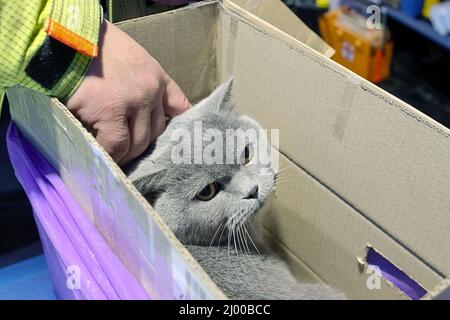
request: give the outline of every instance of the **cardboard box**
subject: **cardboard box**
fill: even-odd
[[[450,196],[450,130],[408,105],[324,56],[327,47],[307,32],[307,38],[300,39],[271,25],[260,17],[275,21],[276,10],[260,12],[247,6],[251,1],[208,1],[170,12],[123,22],[118,25],[144,46],[182,87],[193,102],[207,95],[215,86],[233,74],[235,79],[235,96],[240,112],[255,117],[264,127],[280,129],[281,167],[289,166],[291,181],[280,185],[265,211],[265,234],[273,246],[283,251],[294,272],[303,280],[324,281],[340,289],[351,299],[408,299],[398,288],[405,278],[421,286],[427,294],[423,298],[449,298],[450,248]],[[184,292],[183,298],[226,298],[167,228],[161,218],[135,189],[119,168],[64,106],[56,100],[18,86],[8,92],[13,119],[20,129],[59,171],[63,180],[112,248],[152,297],[175,298],[170,292],[160,290],[161,281],[169,281]],[[380,266],[384,278],[375,277],[368,262],[383,260]],[[163,264],[155,264],[155,256],[162,258]]]

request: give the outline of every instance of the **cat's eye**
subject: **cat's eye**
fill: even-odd
[[[206,201],[208,201],[215,197],[219,191],[219,184],[216,182],[212,182],[200,191],[196,198],[199,200]]]
[[[248,144],[244,149],[242,157],[243,158],[242,161],[244,165],[249,163],[253,157],[253,148],[251,144]]]

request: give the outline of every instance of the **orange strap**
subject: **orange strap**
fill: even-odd
[[[64,26],[57,22],[52,19],[49,19],[45,30],[48,35],[57,40],[85,55],[89,57],[93,58],[97,57],[98,53],[98,48],[95,44],[79,35],[68,29]]]

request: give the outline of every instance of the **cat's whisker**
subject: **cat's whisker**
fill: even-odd
[[[228,249],[227,247],[228,251],[228,256],[230,267],[231,265],[230,249],[230,243],[231,239],[230,235],[232,228],[229,228],[228,233],[228,247],[227,245]]]
[[[281,180],[277,180],[276,183],[277,184],[284,182],[287,182],[292,180],[290,179],[279,179]]]
[[[277,177],[283,177],[287,175],[289,175],[293,172],[287,169],[293,169],[293,167],[288,167],[283,169],[278,170],[278,172],[276,174]]]
[[[283,180],[289,180],[293,179],[289,176],[285,176],[281,177],[276,177],[278,178],[273,181],[276,183]]]
[[[234,228],[232,233],[233,235],[233,242],[234,246],[237,256],[238,261],[242,270],[245,274],[245,272],[246,271],[241,261],[238,248],[238,245],[236,241],[236,236]]]
[[[258,280],[260,283],[262,282],[260,276],[259,271],[256,264],[251,260],[251,252],[249,246],[248,247],[247,237],[244,236],[242,228],[241,230],[240,228],[241,234],[245,242],[245,246],[247,247],[248,252],[247,256],[249,261],[250,262],[254,269],[254,273],[258,279]],[[243,227],[245,227],[244,224]]]
[[[276,183],[276,185],[278,185],[286,183],[291,182],[291,180],[283,180]]]
[[[244,249],[245,257],[246,255],[247,259],[253,267],[258,278],[259,279],[258,269],[257,268],[255,264],[252,260],[251,257],[251,253],[246,237],[244,236],[243,229],[242,230],[243,224],[238,230],[239,236],[240,234],[241,239]]]
[[[237,241],[237,245],[240,252],[241,252],[245,257],[246,253],[240,234],[240,227],[238,226],[235,231]]]
[[[246,248],[248,253],[246,254],[247,256],[248,261],[250,262],[254,269],[254,273],[258,279],[258,280],[260,283],[262,282],[259,274],[259,271],[256,264],[252,261],[251,256],[251,252],[249,246],[248,247],[247,237],[244,236],[243,232],[244,232],[242,228],[245,228],[245,223],[241,225],[241,226],[239,229],[239,233],[240,233]]]
[[[223,229],[222,227],[222,229],[221,233],[219,237],[219,240],[217,245],[216,254],[216,261],[217,261],[219,253],[219,248],[223,234],[224,234],[225,229],[227,229],[227,226],[225,222]]]
[[[278,173],[276,177],[277,178],[284,177],[288,177],[292,175],[288,172],[281,172],[283,173]]]
[[[275,182],[282,180],[291,179],[293,178],[290,176],[284,176],[282,177],[277,177],[275,180]]]
[[[243,255],[246,256],[247,256],[247,254],[242,237],[241,232],[241,228],[239,225],[236,230],[237,237],[239,249],[241,250]],[[241,246],[242,244],[242,248]]]
[[[254,269],[254,271],[257,275],[258,279],[259,277],[259,275],[257,273],[257,269],[255,264],[253,260],[252,262],[251,255],[251,253],[247,243],[247,241],[243,233],[242,226],[242,224],[237,231],[238,231],[239,241],[241,242],[243,250],[243,253],[247,260]]]
[[[244,239],[245,245],[247,249],[248,255],[251,256],[251,249],[248,243],[248,235],[247,237],[244,233],[245,223],[242,226],[241,231],[243,239]]]
[[[213,243],[215,238],[226,221],[226,218],[224,218],[223,220],[222,218],[222,222],[219,225],[211,240],[209,247],[211,247]],[[220,241],[219,242],[220,244]]]
[[[250,256],[250,252],[246,238],[243,233],[242,226],[244,225],[241,225],[238,230],[238,235],[239,233],[245,252],[247,257],[249,258]]]
[[[283,182],[287,182],[293,180],[289,177],[285,177],[287,178],[282,178],[275,180],[275,184],[279,184]]]
[[[244,229],[248,236],[252,244],[256,250],[259,255],[261,255],[261,254],[258,249],[253,240],[246,227],[245,226],[244,224]]]
[[[276,174],[277,177],[289,175],[293,172],[285,171],[287,170],[284,170],[277,172],[277,176]]]
[[[288,169],[292,169],[296,167],[292,166],[285,166],[287,167],[280,168],[277,172],[278,175],[286,171]]]

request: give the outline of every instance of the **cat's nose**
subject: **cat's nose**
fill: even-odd
[[[257,199],[258,197],[258,186],[256,185],[251,188],[253,189],[251,189],[246,197],[243,198],[245,199]]]

